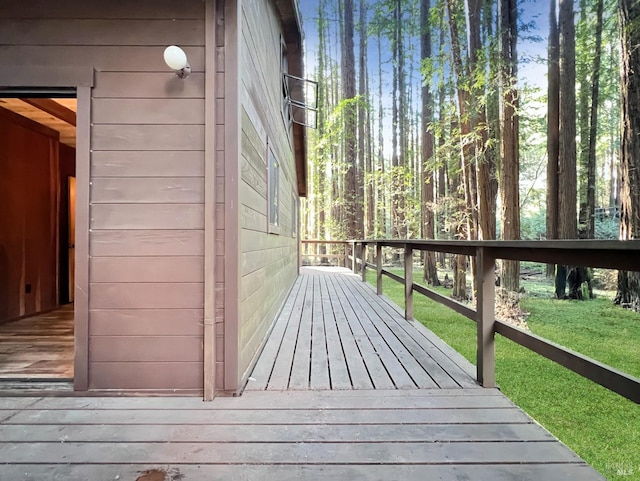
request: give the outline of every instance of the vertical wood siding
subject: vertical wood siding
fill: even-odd
[[[297,275],[297,241],[292,210],[296,181],[292,141],[282,115],[281,44],[281,21],[272,1],[242,1],[239,51],[240,63],[240,117],[241,121],[239,202],[240,208],[240,234],[239,349],[238,373],[241,383],[245,380],[254,357],[259,350],[272,323]],[[279,194],[280,205],[279,210],[280,223],[278,233],[269,233],[268,216],[268,148],[272,149],[280,165]]]
[[[176,389],[202,391],[202,370],[204,182],[204,0],[143,0],[134,2],[93,0],[29,1],[0,0],[0,64],[7,66],[87,66],[95,68],[95,86],[92,90],[90,244],[89,388],[97,390],[161,390]],[[185,49],[194,73],[189,78],[180,80],[164,65],[162,53],[169,42]]]

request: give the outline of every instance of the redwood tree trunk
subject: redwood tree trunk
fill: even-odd
[[[640,77],[638,73],[640,66],[640,51],[637,46],[640,42],[640,29],[636,28],[640,20],[640,3],[634,0],[619,0],[620,23],[622,40],[621,45],[621,108],[622,112],[621,139],[621,194],[620,217],[620,239],[625,240],[640,239],[640,139],[637,134],[640,130]],[[615,303],[640,312],[640,272],[620,271],[618,277],[618,287]]]
[[[435,239],[434,199],[434,179],[432,162],[434,154],[434,136],[429,126],[433,116],[433,104],[430,77],[423,78],[422,97],[422,116],[421,120],[422,136],[422,198],[423,232],[424,237],[428,239]],[[421,0],[421,57],[424,62],[431,57],[431,32],[429,24],[430,0]],[[424,279],[427,284],[435,286],[440,286],[436,264],[436,254],[431,251],[424,251]]]
[[[363,186],[365,190],[363,202],[365,207],[365,227],[363,230],[363,237],[368,238],[375,238],[374,228],[375,208],[373,170],[372,152],[370,107],[365,107],[365,100],[368,100],[367,39],[367,5],[364,0],[360,0],[359,7],[360,12],[359,27],[360,42],[359,47],[360,66],[359,91],[360,100],[359,107],[359,152],[361,169],[364,174],[362,177]]]
[[[477,231],[476,238],[483,240],[494,240],[493,223],[491,217],[494,210],[492,206],[492,188],[490,178],[490,163],[486,148],[489,139],[488,134],[486,112],[485,108],[479,101],[484,93],[483,89],[472,82],[470,114],[472,118],[471,128],[476,132],[476,139],[474,151],[477,179],[475,179],[476,185],[478,210],[477,215]],[[469,49],[469,68],[472,78],[485,77],[486,64],[479,61],[479,54],[483,48],[481,40],[482,8],[482,0],[467,0]]]
[[[502,234],[503,240],[520,240],[519,177],[519,136],[518,97],[516,88],[517,72],[517,0],[501,0],[500,4],[502,67],[501,83],[502,87],[501,146],[502,170],[501,168],[502,220],[503,227]],[[517,292],[519,288],[520,265],[519,261],[509,261],[505,260],[502,264],[502,285],[506,290]]]
[[[365,201],[365,180],[369,158],[367,154],[366,141],[367,112],[365,108],[366,90],[366,48],[367,44],[366,39],[366,5],[364,1],[360,0],[359,5],[359,68],[358,91],[359,98],[358,107],[358,148],[357,185],[356,213],[357,231],[361,238],[367,237],[371,232],[368,221],[370,214],[372,205],[367,205],[366,214],[367,222],[365,222]],[[367,195],[369,191],[369,184],[367,181]]]
[[[359,222],[357,216],[357,199],[358,195],[357,177],[357,150],[356,107],[352,103],[344,109],[344,137],[346,170],[345,179],[344,206],[346,221],[346,234],[348,239],[355,239],[363,237],[358,228]],[[344,30],[342,44],[342,101],[355,99],[356,91],[354,37],[353,0],[344,0]]]
[[[577,235],[577,211],[576,207],[577,193],[576,150],[576,121],[575,117],[576,109],[575,80],[575,33],[573,0],[560,0],[559,7],[560,57],[560,87],[559,160],[558,167],[559,183],[558,238],[563,239],[575,239]],[[565,298],[564,289],[560,290],[562,283],[562,269],[558,269],[556,288],[556,294],[558,298]],[[570,285],[570,290],[574,287]]]
[[[547,169],[547,200],[546,223],[546,238],[550,240],[558,238],[558,173],[559,141],[559,40],[556,12],[556,0],[550,0],[548,55],[548,95],[547,152],[548,156]],[[550,263],[547,267],[547,276],[554,276],[554,265]]]
[[[588,152],[587,177],[587,204],[586,208],[587,222],[587,238],[595,238],[595,226],[596,162],[597,122],[598,113],[600,74],[600,70],[602,51],[603,8],[603,0],[598,0],[596,10],[596,39],[593,70],[591,100],[589,141]]]
[[[459,128],[462,146],[461,151],[462,179],[464,189],[466,228],[466,236],[462,237],[470,240],[477,239],[478,204],[477,199],[476,180],[473,162],[475,157],[475,143],[469,140],[469,136],[472,132],[473,128],[471,121],[470,103],[471,101],[468,89],[464,84],[464,79],[470,75],[462,60],[458,26],[456,21],[457,15],[456,3],[452,0],[447,0],[447,5],[451,38],[451,51],[457,86]]]

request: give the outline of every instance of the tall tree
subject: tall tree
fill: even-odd
[[[377,200],[376,219],[377,223],[376,232],[376,236],[386,237],[388,234],[386,227],[387,203],[387,197],[385,188],[385,184],[383,180],[385,173],[384,144],[384,115],[383,98],[382,49],[382,29],[379,25],[377,29],[378,65],[378,143],[377,158],[379,171],[376,177],[377,187]]]
[[[400,10],[401,0],[394,1],[393,14],[394,24],[392,30],[392,39],[391,37],[393,61],[392,112],[392,163],[391,167],[392,183],[391,205],[392,223],[392,238],[401,238],[401,224],[403,221],[401,211],[400,177],[399,173],[400,161],[399,128],[400,124],[399,98],[399,52],[398,29],[401,21]]]
[[[316,176],[317,180],[316,185],[318,190],[314,194],[314,198],[316,202],[316,210],[318,217],[317,221],[318,225],[317,234],[317,239],[325,239],[326,231],[325,232],[326,216],[325,209],[327,204],[325,195],[326,183],[326,166],[325,159],[326,153],[319,150],[316,155]],[[326,41],[325,39],[327,24],[324,14],[325,10],[324,0],[318,1],[318,32],[319,36],[318,49],[318,80],[326,78]],[[326,112],[327,111],[326,104],[327,99],[325,82],[319,82],[318,87],[318,104],[320,107],[318,114],[317,134],[319,138],[323,138],[325,134]],[[322,255],[327,253],[325,244],[320,244],[320,251]],[[328,262],[328,258],[321,258],[321,263]]]
[[[403,0],[393,0],[393,15],[394,21],[392,42],[393,46],[393,62],[394,66],[393,93],[393,152],[392,157],[393,195],[394,227],[397,238],[407,238],[407,233],[405,205],[406,204],[404,171],[406,159],[407,132],[406,127],[406,98],[405,87],[406,87],[404,66],[405,60],[403,36]]]
[[[346,172],[345,177],[344,207],[346,211],[346,234],[349,239],[362,238],[362,232],[359,227],[362,219],[357,217],[358,188],[357,183],[358,176],[357,171],[357,146],[356,107],[354,101],[356,94],[355,56],[354,47],[354,7],[353,0],[344,0],[343,21],[342,56],[342,102],[346,102],[344,106],[344,136]]]
[[[495,15],[493,10],[494,0],[485,0],[484,6],[483,21],[487,47],[488,71],[488,77],[486,93],[487,142],[485,156],[489,166],[490,198],[490,214],[488,220],[488,228],[490,232],[490,239],[496,239],[497,198],[499,190],[498,174],[500,167],[500,110],[499,89],[495,86],[499,84],[497,80],[500,74],[499,62],[500,52],[493,37],[495,28],[493,24]]]
[[[621,105],[622,109],[621,142],[621,183],[620,236],[622,240],[640,239],[640,138],[638,134],[640,130],[640,49],[640,3],[636,0],[619,0],[619,10],[621,37]],[[640,272],[618,271],[618,288],[615,302],[640,312]]]
[[[442,239],[450,238],[451,232],[447,225],[448,217],[448,211],[447,194],[451,192],[448,188],[447,181],[452,179],[448,172],[448,155],[444,153],[446,141],[444,133],[446,122],[446,99],[447,95],[446,91],[447,85],[445,68],[440,68],[439,82],[438,87],[438,112],[439,132],[437,136],[438,140],[438,196],[438,213],[439,233]],[[439,24],[439,51],[441,59],[441,63],[444,63],[445,34],[444,21],[444,15],[440,15]],[[441,265],[444,266],[446,261],[446,254],[441,252],[438,258]]]
[[[558,239],[558,209],[559,157],[559,128],[560,94],[559,44],[559,35],[557,23],[556,0],[550,0],[549,5],[550,10],[549,17],[548,58],[548,95],[547,132],[547,184],[546,239]],[[547,276],[554,276],[554,265],[550,263],[547,267]]]
[[[519,159],[519,129],[518,98],[516,86],[517,74],[517,0],[501,0],[499,4],[500,24],[500,34],[502,58],[501,79],[502,90],[501,119],[501,152],[502,166],[501,170],[502,236],[503,240],[520,240]],[[520,263],[516,261],[503,261],[502,285],[506,290],[518,292],[519,288]]]
[[[594,60],[592,74],[591,102],[590,113],[589,138],[588,143],[586,201],[586,217],[587,225],[586,234],[587,238],[595,238],[595,232],[596,181],[596,152],[599,98],[602,49],[603,9],[603,0],[597,0],[596,7],[596,21],[595,44]]]
[[[558,171],[559,178],[558,215],[558,238],[563,239],[575,239],[577,235],[577,213],[576,209],[577,191],[576,156],[576,121],[575,117],[576,107],[575,82],[575,33],[573,0],[560,0],[559,4],[560,90],[559,154]],[[556,276],[556,294],[558,298],[564,298],[567,272],[567,266],[558,266]]]
[[[426,71],[423,76],[422,91],[422,110],[421,117],[422,139],[422,198],[423,232],[424,237],[428,239],[435,239],[434,195],[434,136],[430,126],[433,115],[433,98],[431,88],[431,68],[425,68],[431,61],[432,52],[431,43],[431,30],[429,21],[430,13],[430,0],[421,0],[420,20],[421,28],[421,52],[422,66]],[[424,280],[430,285],[440,285],[436,264],[435,252],[427,251],[424,254]]]
[[[588,237],[586,230],[587,222],[587,183],[589,136],[589,104],[591,88],[590,87],[591,81],[589,69],[592,53],[590,48],[592,35],[591,31],[591,19],[587,17],[587,0],[579,0],[579,18],[577,26],[576,47],[576,78],[579,88],[577,105],[579,142],[577,151],[578,175],[578,197],[579,201],[578,224],[578,236],[583,239]]]
[[[579,178],[580,205],[579,218],[579,238],[595,238],[595,227],[596,155],[598,112],[600,84],[600,69],[602,53],[603,11],[603,0],[595,0],[595,26],[588,12],[588,6],[586,0],[580,0],[580,17],[578,33],[578,38],[581,46],[577,71],[580,85],[579,104],[580,121]],[[591,49],[594,27],[595,29],[595,43]]]
[[[363,201],[365,207],[366,215],[364,215],[365,221],[364,238],[374,237],[374,192],[372,166],[372,160],[369,147],[370,143],[369,137],[370,127],[370,121],[368,100],[367,37],[367,4],[366,0],[360,0],[359,5],[359,69],[358,94],[359,98],[358,109],[358,152],[360,169],[363,174],[359,179],[359,188],[365,188],[366,192]]]
[[[475,158],[475,177],[478,209],[477,218],[477,239],[488,240],[494,239],[493,226],[495,222],[491,222],[491,217],[495,210],[492,206],[493,201],[490,174],[491,168],[486,149],[488,142],[488,133],[486,111],[481,101],[485,94],[483,81],[485,77],[486,65],[479,60],[483,50],[481,38],[481,33],[483,6],[483,0],[467,0],[467,23],[469,44],[468,48],[470,83],[470,102],[471,128],[475,138],[474,154]]]
[[[456,81],[458,101],[458,126],[460,138],[461,150],[462,181],[465,203],[466,234],[462,238],[477,239],[478,209],[476,183],[474,164],[475,158],[475,142],[470,139],[473,131],[472,118],[470,110],[471,98],[469,89],[466,84],[469,80],[468,63],[463,62],[458,24],[460,15],[458,5],[454,0],[447,0],[447,5],[451,43],[451,52]]]

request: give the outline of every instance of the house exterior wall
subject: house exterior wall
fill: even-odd
[[[84,77],[78,95],[78,132],[90,132],[78,139],[79,220],[79,239],[86,248],[77,249],[76,294],[76,376],[76,389],[202,393],[210,399],[213,389],[236,393],[241,387],[297,274],[297,195],[304,177],[300,169],[305,145],[294,141],[301,128],[288,126],[282,116],[281,52],[282,6],[293,8],[290,0],[115,0],[108,2],[100,0],[29,0],[27,5],[8,0],[0,0],[0,63],[33,86],[47,86],[48,71],[61,74],[54,86],[77,70]],[[279,224],[275,233],[268,225],[268,150],[279,162]],[[161,54],[168,43],[180,45],[186,52],[193,71],[187,79],[178,79],[165,65]],[[93,71],[93,80],[87,84],[86,71]]]
[[[226,320],[225,325],[225,391],[237,391],[243,387],[255,358],[266,339],[269,329],[298,273],[297,204],[298,194],[292,129],[283,116],[283,100],[281,66],[281,46],[284,36],[280,13],[272,0],[241,0],[228,6],[225,19],[226,59],[225,88],[226,128],[237,124],[237,131],[228,131],[225,137],[226,172],[225,197],[228,206],[237,206],[232,214],[226,209],[225,237],[227,260],[225,267]],[[269,224],[269,151],[279,164],[278,207],[279,221],[277,227]],[[239,263],[230,263],[234,257],[239,259]]]
[[[46,70],[50,67],[89,67],[95,70],[94,87],[91,92],[89,282],[88,357],[88,388],[96,390],[203,390],[204,161],[205,129],[204,112],[205,4],[203,0],[154,0],[128,1],[76,0],[19,2],[0,0],[0,62],[5,68],[36,67],[42,70],[41,86],[47,86]],[[165,67],[161,53],[168,42],[183,46],[194,72],[188,79],[178,79]]]

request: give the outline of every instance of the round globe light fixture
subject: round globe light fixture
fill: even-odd
[[[191,68],[188,62],[186,54],[179,46],[171,45],[164,50],[164,60],[168,67],[174,70],[179,78],[186,78],[191,72]]]

